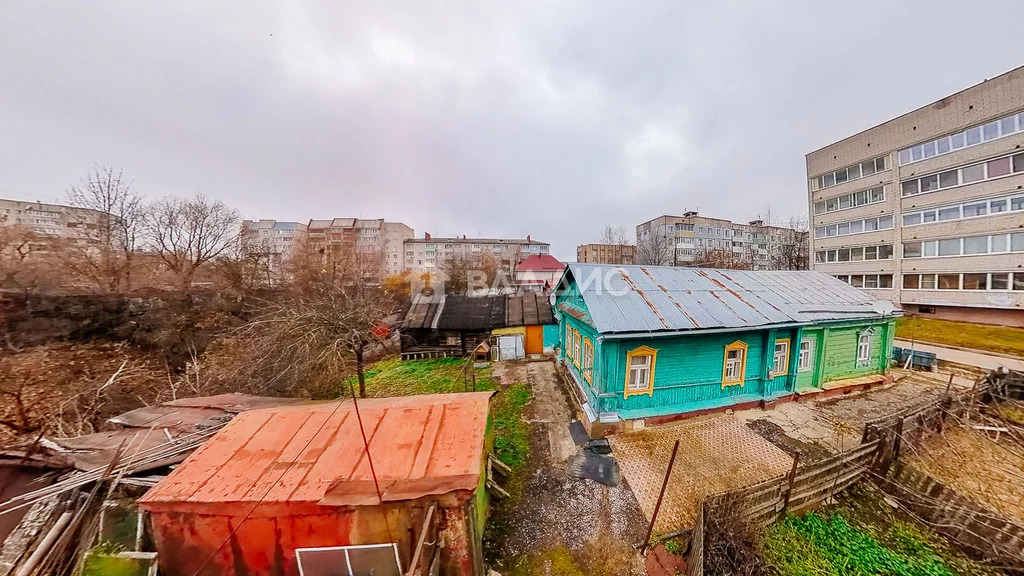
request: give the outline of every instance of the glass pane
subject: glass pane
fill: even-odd
[[[823,187],[831,186],[835,184],[835,178],[834,173],[830,173],[823,176]]]
[[[911,159],[910,149],[904,149],[899,152],[898,156],[898,160],[901,165],[909,163]]]
[[[957,149],[965,147],[965,133],[961,132],[951,136],[951,141],[953,149]]]
[[[864,258],[867,260],[877,260],[878,254],[878,250],[877,246],[864,247]]]
[[[869,202],[868,197],[868,191],[862,191],[855,193],[853,204],[857,206],[866,204]]]
[[[944,172],[939,175],[939,184],[940,188],[945,188],[955,186],[959,184],[958,177],[958,170],[952,170],[950,171]]]
[[[843,262],[850,261],[850,249],[839,249],[838,252],[838,261]]]
[[[834,198],[833,199],[829,199],[825,201],[827,211],[834,211],[838,209],[838,200]]]
[[[993,273],[991,276],[990,289],[995,290],[1004,290],[1009,289],[1009,273]]]
[[[922,257],[922,242],[903,242],[903,254],[904,258],[917,258]]]
[[[816,254],[815,259],[816,263],[821,263],[825,261],[825,257],[826,253],[825,251],[817,251]]]
[[[936,156],[936,144],[934,141],[923,144],[923,154],[925,158],[930,158]]]
[[[820,214],[825,212],[825,202],[817,202],[814,204],[814,208],[815,214]]]
[[[861,275],[855,275],[850,277],[850,284],[855,287],[864,287],[864,277]]]
[[[822,238],[826,236],[826,234],[825,227],[818,227],[816,228],[815,229],[815,238]]]
[[[915,274],[913,275],[903,275],[903,289],[918,289],[920,286],[920,276]]]
[[[1018,154],[1013,156],[1013,170],[1015,173],[1024,172],[1024,154]]]
[[[839,202],[839,209],[846,209],[852,207],[852,197],[848,195],[840,197],[838,200]]]
[[[955,206],[957,207],[943,208],[938,210],[938,220],[947,220],[956,219],[960,218],[960,206]]]
[[[1005,175],[1011,173],[1010,157],[993,160],[988,162],[988,178],[992,178]]]
[[[950,141],[948,137],[940,139],[936,142],[937,148],[937,153],[941,155],[949,152],[951,148],[950,145]]]
[[[902,193],[904,196],[913,195],[918,193],[918,180],[910,180],[902,183]]]
[[[988,236],[977,236],[973,237],[968,237],[964,239],[963,248],[964,254],[983,254],[988,253]]]
[[[878,247],[878,255],[879,259],[891,259],[893,255],[893,246],[889,245],[883,245]]]
[[[1015,273],[1013,275],[1012,286],[1013,290],[1024,290],[1024,273]]]
[[[889,274],[879,275],[879,288],[893,288],[893,276]]]
[[[864,231],[863,221],[859,220],[858,221],[854,221],[850,223],[850,233],[853,234],[859,233]]]
[[[875,171],[878,172],[884,171],[886,168],[886,157],[884,156],[875,159]]]
[[[936,277],[932,273],[927,275],[921,275],[921,289],[936,289]]]
[[[864,288],[877,288],[879,285],[878,275],[868,275],[864,277]]]
[[[963,285],[962,289],[967,290],[987,290],[987,274],[983,273],[965,273],[963,276]]]
[[[846,168],[842,170],[836,171],[835,176],[835,183],[838,184],[847,181],[847,173]]]
[[[925,176],[920,179],[920,188],[922,193],[931,191],[939,189],[939,183],[938,176],[936,173],[935,175]]]
[[[928,241],[923,243],[923,257],[933,257],[937,255],[937,241]]]
[[[923,212],[923,223],[935,222],[937,219],[936,212],[934,211]]]
[[[860,261],[864,259],[864,248],[850,248],[851,258],[852,261]]]
[[[988,141],[997,138],[999,135],[999,122],[991,122],[984,125],[983,128],[983,140]]]
[[[1010,246],[1011,251],[1016,252],[1020,251],[1024,251],[1024,233],[1015,233],[1011,235]]]
[[[959,289],[959,274],[938,274],[938,289],[943,290],[955,290]]]
[[[921,213],[915,213],[913,214],[907,214],[903,216],[903,225],[913,225],[920,224],[922,220]]]
[[[879,218],[879,223],[878,225],[879,229],[891,229],[893,226],[893,218],[892,214],[887,216],[883,216]]]
[[[1002,199],[998,200],[994,200],[989,203],[989,211],[992,213],[996,213],[1003,212],[1007,211],[1008,207],[1007,205],[1008,201],[1007,199]]]
[[[961,170],[961,183],[967,183],[979,181],[985,179],[984,170],[984,164],[978,164],[976,165],[966,167]]]
[[[977,144],[981,142],[981,127],[976,127],[970,129],[966,131],[966,143],[969,147]]]
[[[988,204],[984,202],[976,204],[963,205],[963,217],[982,216],[987,214]]]
[[[870,202],[879,202],[884,200],[884,188],[877,188],[869,191],[870,193]]]
[[[827,261],[830,262],[835,262],[837,258],[837,253],[835,250],[831,250],[827,252]]]
[[[959,238],[954,239],[938,240],[938,256],[960,255],[961,251],[961,243]]]
[[[1000,121],[1000,130],[1002,137],[1013,133],[1017,131],[1017,116],[1011,116]]]
[[[838,235],[843,236],[841,235],[846,235],[850,234],[850,223],[839,223],[838,226]]]
[[[853,180],[861,177],[860,165],[855,165],[847,168],[847,180]]]
[[[1014,211],[1024,210],[1024,197],[1011,198],[1011,210]]]
[[[878,230],[878,218],[873,218],[871,219],[863,220],[864,224],[864,231],[873,231]]]
[[[875,173],[875,165],[874,161],[868,161],[870,162],[865,162],[861,164],[861,172],[862,176],[868,176]]]
[[[912,161],[917,161],[923,159],[923,150],[920,144],[919,146],[915,146],[911,148],[911,153]]]

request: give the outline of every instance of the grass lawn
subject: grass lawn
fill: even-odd
[[[903,317],[897,319],[896,338],[936,343],[1024,356],[1024,328],[1020,328],[970,323],[918,317]]]
[[[763,559],[779,576],[884,574],[896,576],[949,576],[960,575],[983,576],[1000,574],[997,570],[975,563],[959,551],[950,547],[945,540],[908,518],[899,518],[878,496],[861,489],[855,489],[837,505],[799,517],[789,516],[770,527],[761,545]]]
[[[472,391],[472,387],[466,388],[463,376],[465,360],[457,358],[443,358],[413,361],[403,361],[396,358],[379,361],[370,366],[365,370],[366,389],[368,397],[386,397],[463,392]],[[496,389],[491,377],[491,367],[474,368],[476,376],[476,391],[482,391]],[[341,395],[347,394],[349,383],[357,385],[356,376],[351,376],[345,383],[345,389]]]

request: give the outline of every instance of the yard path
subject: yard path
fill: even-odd
[[[492,374],[504,385],[525,381],[534,393],[525,415],[531,423],[531,454],[519,504],[509,519],[510,531],[501,548],[501,555],[511,566],[518,566],[513,573],[554,573],[552,563],[543,559],[548,556],[556,557],[551,551],[568,551],[583,573],[597,575],[644,574],[643,560],[633,546],[643,538],[646,525],[636,500],[625,481],[612,488],[593,481],[569,477],[566,473],[566,460],[577,450],[568,431],[568,425],[576,414],[552,362],[499,362],[494,365]],[[522,572],[524,563],[534,570]]]
[[[904,348],[913,348],[917,351],[935,353],[939,360],[992,370],[1002,367],[1020,371],[1024,370],[1024,358],[998,354],[991,354],[984,351],[950,347],[932,344],[896,339],[893,345]]]

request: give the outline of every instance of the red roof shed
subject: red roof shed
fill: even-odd
[[[565,269],[565,264],[559,261],[555,258],[547,254],[536,254],[528,257],[521,262],[516,268],[517,271],[538,271],[559,272]]]
[[[300,574],[300,561],[304,576],[349,573],[336,567],[354,565],[351,575],[359,574],[360,563],[379,574],[399,574],[408,569],[420,534],[426,529],[428,544],[418,564],[439,562],[442,574],[473,574],[482,569],[480,541],[486,502],[483,491],[489,392],[359,400],[362,431],[351,400],[254,410],[242,413],[139,501],[151,514],[162,573],[170,575],[223,574]],[[363,431],[369,443],[369,459],[363,445]]]

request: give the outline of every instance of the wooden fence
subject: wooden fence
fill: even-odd
[[[902,444],[918,442],[929,433],[941,432],[948,418],[970,418],[972,413],[991,392],[989,380],[980,380],[968,391],[952,393],[949,388],[942,398],[866,423],[861,445],[849,452],[802,467],[795,465],[790,474],[746,487],[706,497],[698,507],[696,523],[691,534],[687,571],[688,576],[703,576],[708,521],[711,516],[721,514],[727,506],[753,527],[762,528],[776,521],[787,511],[795,513],[811,509],[869,475],[887,494],[953,540],[992,561],[1016,568],[1024,566],[1024,528],[958,494],[929,476],[901,463],[889,474],[890,468],[898,458]]]

